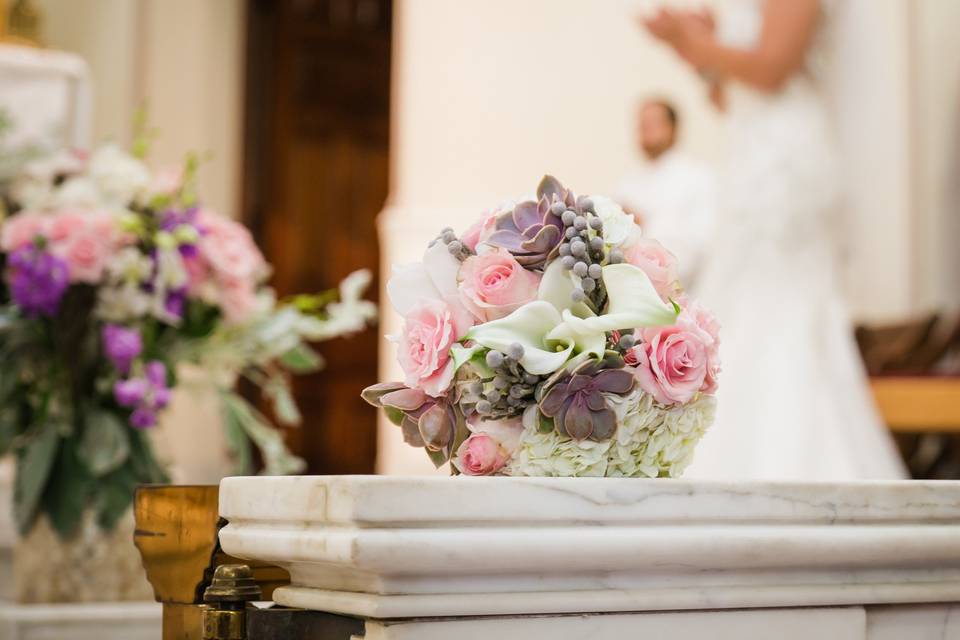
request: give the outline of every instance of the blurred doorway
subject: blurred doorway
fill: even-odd
[[[366,267],[377,273],[379,259],[375,220],[387,197],[391,21],[391,0],[248,0],[244,152],[244,215],[275,268],[272,281],[279,295],[327,289],[356,268]],[[320,345],[327,364],[325,371],[297,382],[296,394],[304,416],[304,426],[286,433],[291,448],[307,460],[310,474],[373,473],[376,451],[376,412],[359,398],[360,391],[377,378],[377,332],[374,328],[361,335]]]

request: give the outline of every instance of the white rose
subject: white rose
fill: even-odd
[[[594,210],[603,223],[602,234],[607,244],[618,246],[628,244],[640,235],[640,229],[631,216],[625,212],[616,202],[604,196],[591,196],[594,206]]]
[[[127,206],[150,184],[151,176],[146,166],[137,159],[125,152],[113,143],[101,147],[94,152],[90,160],[88,172],[91,178],[100,190],[104,201],[113,206]]]

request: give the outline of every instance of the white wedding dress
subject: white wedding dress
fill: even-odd
[[[764,93],[735,82],[727,86],[728,153],[721,193],[721,213],[717,231],[698,291],[720,320],[722,362],[717,419],[700,444],[685,477],[724,479],[838,480],[901,478],[906,473],[893,441],[875,411],[838,282],[831,231],[838,185],[834,150],[813,64],[824,56],[822,27],[805,72],[796,74],[777,94]],[[718,36],[732,46],[750,47],[761,29],[762,0],[727,0],[719,5]]]

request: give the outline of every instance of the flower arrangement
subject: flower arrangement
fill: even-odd
[[[308,343],[363,329],[376,313],[373,304],[361,298],[371,274],[357,271],[335,291],[278,302],[265,283],[270,268],[245,227],[196,203],[194,178],[197,162],[192,157],[181,171],[151,171],[142,160],[110,144],[88,154],[65,152],[29,164],[9,186],[7,209],[13,213],[0,225],[0,354],[7,365],[0,379],[0,453],[13,452],[16,458],[14,517],[22,533],[30,529],[38,514],[45,513],[58,533],[66,538],[75,530],[85,509],[94,508],[101,528],[111,528],[128,508],[137,484],[166,481],[165,471],[152,453],[147,433],[158,421],[177,385],[178,364],[191,363],[205,368],[216,382],[222,402],[225,433],[241,473],[250,471],[253,445],[259,446],[266,473],[291,473],[304,465],[287,450],[279,433],[254,405],[232,390],[239,376],[259,387],[280,423],[294,425],[301,420],[289,388],[289,374],[314,371],[323,364]]]
[[[395,337],[405,381],[373,385],[363,396],[402,429],[405,442],[425,449],[437,467],[451,461],[452,472],[473,475],[676,477],[690,463],[693,448],[713,421],[719,364],[718,322],[708,311],[682,293],[675,257],[655,240],[644,238],[632,217],[607,197],[577,197],[551,176],[545,176],[533,199],[494,208],[459,238],[449,227],[430,243],[422,262],[396,268],[387,288],[392,305],[404,319],[401,334]]]

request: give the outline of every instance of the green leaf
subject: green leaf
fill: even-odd
[[[43,497],[44,510],[49,517],[54,529],[61,538],[67,538],[75,533],[81,522],[83,514],[87,507],[96,480],[88,471],[78,455],[78,439],[69,437],[63,441]]]
[[[155,459],[147,432],[138,430],[129,430],[130,449],[129,464],[138,484],[164,484],[169,482],[169,478],[165,470]]]
[[[252,473],[252,444],[244,429],[236,412],[232,410],[225,400],[222,404],[223,427],[228,450],[235,462],[235,475],[248,475]]]
[[[101,528],[108,531],[114,528],[119,520],[131,506],[136,488],[139,483],[132,464],[125,464],[99,481],[96,496],[97,521]]]
[[[261,452],[265,467],[262,473],[266,475],[285,475],[302,471],[306,465],[302,459],[290,453],[286,446],[280,433],[270,425],[266,418],[243,398],[232,392],[225,392],[221,394],[226,419],[225,422],[234,421],[254,443]]]
[[[264,388],[264,392],[273,404],[273,408],[277,419],[281,424],[289,426],[296,426],[300,425],[302,421],[302,417],[290,389],[289,384],[286,379],[281,376],[274,376]]]
[[[0,406],[0,457],[11,451],[20,427],[19,411],[13,406]]]
[[[100,409],[95,409],[86,414],[84,427],[77,451],[79,458],[95,477],[100,477],[116,469],[126,461],[130,453],[130,445],[128,433],[131,429],[115,413]]]
[[[33,525],[38,509],[59,449],[60,439],[56,425],[49,423],[41,426],[36,434],[26,445],[19,449],[14,488],[14,516],[17,527],[21,534],[26,534]]]
[[[280,362],[284,367],[293,372],[299,374],[306,374],[318,371],[323,367],[323,360],[319,354],[309,346],[302,342],[285,353],[280,358]]]
[[[390,407],[388,406],[383,408],[384,413],[390,421],[392,423],[397,426],[401,426],[404,416],[403,412],[395,407]]]
[[[538,409],[537,414],[538,418],[537,429],[539,433],[548,433],[554,430],[555,426],[553,418],[543,415]]]

